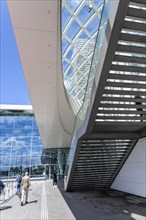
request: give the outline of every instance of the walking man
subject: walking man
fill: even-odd
[[[22,193],[21,198],[21,206],[23,206],[24,202],[25,199],[25,204],[29,203],[28,202],[28,195],[29,187],[31,186],[30,177],[28,176],[28,172],[25,172],[25,174],[23,178],[22,177],[21,188],[22,192],[20,193]]]
[[[17,187],[16,196],[17,194],[20,198],[20,189],[22,178],[21,173],[19,171],[16,177]]]

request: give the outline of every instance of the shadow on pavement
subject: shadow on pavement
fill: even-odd
[[[85,220],[87,219],[94,220],[98,218],[100,220],[106,219],[107,220],[130,220],[134,220],[140,217],[141,220],[144,220],[146,215],[146,200],[145,198],[133,195],[127,193],[114,190],[111,189],[107,191],[98,191],[100,190],[89,192],[65,192],[64,189],[64,184],[63,180],[59,180],[57,185],[59,190],[70,209],[76,218],[76,219],[81,220]]]
[[[37,201],[39,200],[32,200],[34,201],[29,201],[28,204],[35,203],[39,202]]]
[[[4,207],[0,207],[0,211],[1,211],[8,209],[13,207],[11,206],[2,206]]]

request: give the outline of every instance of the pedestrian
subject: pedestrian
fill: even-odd
[[[57,175],[56,170],[54,170],[53,175],[53,186],[57,186]]]
[[[28,172],[25,172],[25,174],[23,178],[22,177],[21,188],[21,206],[23,206],[24,202],[25,199],[25,204],[29,203],[28,202],[28,195],[29,187],[31,186],[30,177],[28,176]]]
[[[17,186],[16,191],[16,196],[17,194],[20,198],[20,189],[22,178],[21,173],[19,171],[16,177]]]
[[[5,187],[4,183],[0,180],[0,195]]]

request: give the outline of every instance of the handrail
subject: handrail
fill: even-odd
[[[3,181],[3,182],[5,186],[3,190],[1,190],[0,199],[0,204],[4,204],[2,203],[6,202],[16,194],[16,180],[10,180],[12,181],[6,180]]]

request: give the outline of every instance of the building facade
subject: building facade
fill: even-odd
[[[15,176],[18,171],[19,171],[23,174],[26,169],[29,170],[30,177],[37,177],[50,178],[55,168],[59,176],[63,177],[65,170],[67,157],[68,153],[68,149],[51,149],[43,148],[39,132],[34,115],[32,111],[22,110],[10,110],[6,109],[0,111],[0,174],[1,178],[11,178]]]

